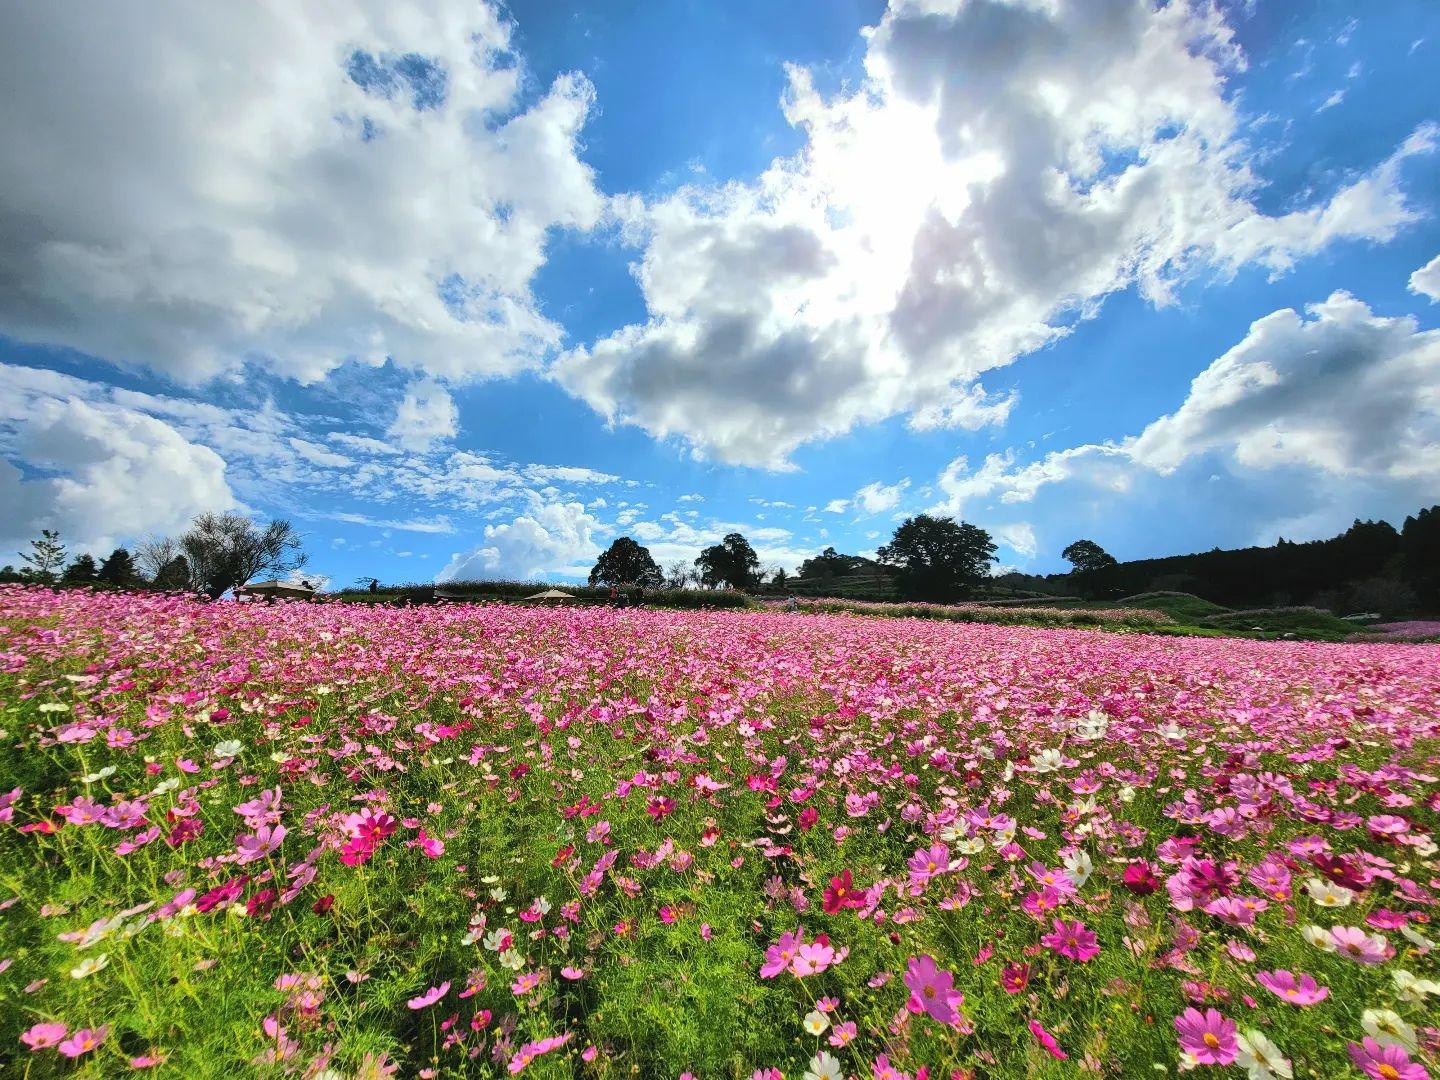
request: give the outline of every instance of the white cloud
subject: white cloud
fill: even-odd
[[[846,512],[850,505],[850,500],[841,498],[837,498],[827,502],[823,509],[828,513],[842,514]]]
[[[1223,465],[1237,506],[1249,499],[1247,486],[1271,476],[1288,489],[1282,497],[1290,504],[1317,491],[1331,512],[1313,516],[1321,507],[1286,509],[1287,520],[1312,534],[1333,523],[1336,513],[1375,513],[1428,505],[1440,487],[1440,330],[1422,330],[1412,317],[1381,317],[1356,298],[1339,291],[1301,314],[1284,308],[1254,322],[1245,338],[1197,375],[1180,407],[1118,443],[1088,444],[1049,453],[1037,461],[1017,466],[1012,452],[989,455],[977,470],[958,457],[936,479],[943,497],[935,510],[973,516],[985,506],[1033,502],[1042,489],[1061,484],[1067,493],[1088,489],[1114,498],[1135,490],[1155,494],[1154,481],[1213,457]],[[1252,508],[1255,520],[1273,521],[1261,504]],[[1186,501],[1181,492],[1171,492],[1165,502]]]
[[[1005,524],[991,525],[990,530],[1000,542],[1025,559],[1033,558],[1037,555],[1038,544],[1034,527],[1025,521]],[[997,569],[996,574],[1003,572]]]
[[[437,576],[438,581],[481,579],[530,579],[565,572],[583,563],[589,565],[601,551],[594,538],[601,525],[580,503],[550,503],[537,506],[506,524],[485,526],[483,543],[469,551],[454,554]]]
[[[552,371],[563,385],[613,422],[636,424],[657,437],[680,437],[700,453],[730,462],[784,468],[796,446],[899,414],[918,427],[1002,423],[1015,399],[986,395],[977,378],[1066,334],[1077,320],[1094,316],[1105,297],[1133,286],[1151,303],[1168,303],[1178,282],[1200,273],[1227,275],[1254,263],[1280,274],[1301,257],[1342,238],[1386,239],[1418,215],[1400,192],[1400,163],[1433,147],[1434,133],[1422,128],[1389,159],[1310,206],[1273,216],[1258,208],[1256,158],[1227,79],[1246,62],[1216,6],[1125,0],[1104,4],[1032,2],[897,0],[867,37],[865,84],[827,99],[814,89],[808,71],[791,69],[784,114],[806,139],[799,154],[775,161],[753,184],[690,185],[633,214],[646,242],[638,273],[650,317],[562,355]]]
[[[458,410],[450,394],[433,379],[422,379],[410,384],[397,408],[395,417],[386,434],[409,450],[426,450],[439,441],[453,437],[458,431]]]
[[[866,514],[875,514],[890,510],[897,506],[901,497],[910,484],[909,478],[905,478],[895,484],[885,485],[877,481],[860,488],[855,494],[853,503]]]
[[[0,414],[7,449],[44,473],[28,479],[11,463],[0,459],[0,505],[6,506],[0,536],[8,551],[46,528],[56,529],[72,551],[102,552],[146,534],[179,531],[199,512],[229,509],[236,503],[226,479],[225,462],[209,448],[194,444],[166,422],[120,406],[87,402],[77,397],[24,394],[22,409],[12,407],[19,395],[6,392]]]
[[[1437,256],[1423,267],[1412,273],[1409,279],[1408,286],[1410,292],[1427,297],[1432,303],[1440,300],[1440,256]]]
[[[465,0],[406,6],[377,0],[307,8],[119,0],[101,5],[21,4],[8,12],[0,52],[7,90],[0,116],[0,143],[13,149],[0,158],[0,329],[13,337],[69,346],[118,362],[151,366],[192,384],[251,362],[309,382],[349,359],[377,365],[387,359],[443,377],[506,374],[531,366],[560,340],[561,329],[541,313],[529,289],[551,228],[593,228],[606,206],[577,150],[594,92],[582,75],[563,74],[534,101],[506,22],[490,4]]]

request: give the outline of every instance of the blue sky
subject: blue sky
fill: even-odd
[[[6,158],[0,165],[0,492],[4,551],[51,526],[82,551],[179,530],[193,513],[214,508],[291,517],[306,535],[314,572],[329,578],[574,577],[617,535],[634,535],[668,565],[737,528],[787,570],[824,546],[870,553],[910,513],[950,512],[995,531],[1004,565],[1053,572],[1068,542],[1087,535],[1122,559],[1332,533],[1356,517],[1400,517],[1440,500],[1440,64],[1440,12],[1423,0],[1367,6],[1330,2],[1147,5],[1139,0],[601,4],[375,4],[306,20],[280,4],[253,14],[117,3],[96,16],[35,5],[9,9],[0,43]]]

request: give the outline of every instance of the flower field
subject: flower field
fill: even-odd
[[[1440,646],[1275,643],[808,614],[456,606],[240,605],[4,586],[0,600],[0,1075],[349,1077],[470,1075],[821,1078],[1226,1076],[1415,1079],[1436,1074],[1440,788]]]

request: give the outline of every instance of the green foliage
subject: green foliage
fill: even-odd
[[[749,589],[759,584],[760,576],[758,557],[752,547],[741,533],[729,533],[719,544],[704,548],[694,563],[701,576],[701,583],[708,587],[728,586],[738,590]]]
[[[663,577],[648,549],[627,536],[621,536],[614,541],[606,551],[601,554],[589,575],[589,585],[594,586],[611,586],[634,585],[649,589],[662,587]]]
[[[907,598],[941,602],[965,597],[989,575],[990,564],[997,560],[996,547],[989,533],[979,527],[944,516],[936,517],[923,514],[908,519],[897,528],[890,543],[878,549],[879,561],[895,568],[900,591]]]
[[[48,529],[44,529],[40,538],[30,541],[30,550],[19,552],[20,558],[29,565],[29,574],[37,581],[43,583],[53,583],[59,570],[64,564],[67,552],[56,531]]]

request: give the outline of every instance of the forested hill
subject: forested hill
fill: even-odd
[[[1334,608],[1420,607],[1432,611],[1440,607],[1440,505],[1407,517],[1400,530],[1385,521],[1357,521],[1345,532],[1329,539],[1297,543],[1280,539],[1274,546],[1228,549],[1121,562],[1092,575],[1068,574],[1046,576],[1044,586],[1082,594],[1116,597],[1157,590],[1186,591],[1230,607],[1320,602]],[[1409,603],[1396,604],[1388,593],[1407,590],[1413,594]]]

